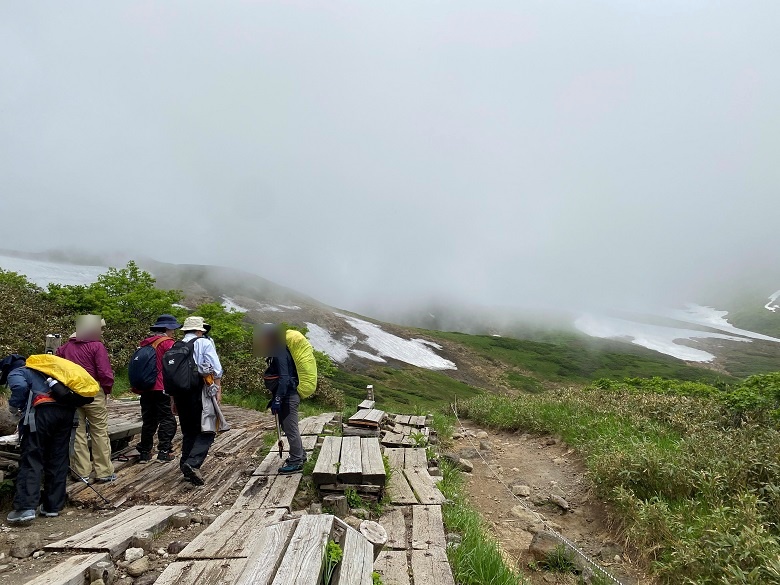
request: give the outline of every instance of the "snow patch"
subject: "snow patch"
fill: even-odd
[[[273,305],[267,304],[258,304],[258,309],[256,310],[263,312],[280,312],[283,310],[278,307]]]
[[[353,349],[349,351],[354,355],[361,358],[367,359],[371,361],[382,363],[387,363],[386,360],[381,357],[362,350],[357,350]]]
[[[772,312],[776,312],[780,305],[776,304],[777,299],[780,298],[780,290],[776,291],[776,292],[769,296],[769,302],[764,305],[764,308]]]
[[[711,307],[694,304],[688,304],[685,309],[670,311],[669,316],[681,321],[694,324],[702,325],[728,333],[754,339],[777,342],[780,342],[780,339],[751,331],[738,328],[734,326],[725,318],[728,315],[728,311],[721,311]]]
[[[575,321],[576,328],[589,336],[607,339],[616,339],[629,338],[632,344],[638,345],[688,362],[711,362],[716,356],[705,351],[685,346],[675,342],[679,340],[708,339],[706,338],[734,341],[751,342],[747,338],[712,332],[647,324],[615,318],[599,317],[592,315],[584,315]]]
[[[293,311],[301,310],[301,307],[296,305],[287,305],[282,304],[278,305],[278,308],[286,310],[295,310]]]
[[[442,350],[443,346],[437,343],[427,340],[421,338],[410,340],[412,341],[424,344],[431,347],[435,349]]]
[[[435,353],[431,348],[417,340],[408,340],[387,332],[378,325],[353,317],[337,313],[335,313],[367,338],[363,342],[377,352],[380,356],[393,359],[431,370],[457,369],[456,365],[451,361],[444,358]]]
[[[227,311],[245,313],[249,312],[249,309],[243,307],[234,302],[232,299],[226,296],[222,296],[222,305]]]
[[[105,273],[109,268],[100,266],[81,265],[35,260],[10,256],[0,256],[0,268],[25,275],[28,279],[40,287],[45,288],[52,283],[63,285],[86,285],[96,282],[99,275]]]
[[[340,341],[334,338],[329,331],[318,325],[307,321],[306,325],[308,329],[307,338],[316,350],[324,352],[337,363],[342,363],[348,359],[351,346],[356,340],[348,339],[352,342],[349,345],[343,341]]]

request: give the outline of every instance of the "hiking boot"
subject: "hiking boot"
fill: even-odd
[[[97,478],[98,481],[103,483],[107,483],[111,482],[116,481],[118,477],[115,473],[114,473],[109,476],[108,476]]]
[[[289,463],[278,469],[278,473],[283,475],[296,473],[301,472],[303,468],[303,464],[289,464]]]
[[[151,461],[152,457],[150,452],[143,451],[139,451],[139,455],[138,462],[141,463],[146,463],[150,461]]]
[[[167,462],[171,461],[175,459],[175,456],[169,451],[159,451],[157,457],[158,460],[163,462]]]
[[[183,464],[181,469],[184,475],[185,479],[189,481],[195,485],[200,486],[204,485],[204,480],[199,470],[192,467],[188,464]]]
[[[36,515],[36,511],[33,509],[27,509],[25,510],[14,510],[10,512],[7,516],[7,522],[10,524],[19,524],[23,523],[30,522],[35,519]]]
[[[59,516],[59,512],[48,512],[44,510],[43,505],[41,505],[38,509],[38,515],[43,517],[52,518],[57,517]]]

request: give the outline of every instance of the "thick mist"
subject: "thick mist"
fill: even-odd
[[[334,305],[375,314],[450,303],[545,312],[611,308],[642,310],[678,304],[760,281],[780,285],[777,218],[780,213],[780,57],[777,48],[778,2],[582,1],[574,2],[131,2],[5,2],[0,7],[0,179],[3,224],[0,247],[26,251],[53,249],[149,256],[165,262],[227,265],[253,272]]]

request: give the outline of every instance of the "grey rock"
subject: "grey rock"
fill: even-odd
[[[37,559],[41,557],[45,554],[44,551],[40,550],[33,552],[32,557],[33,559]]]
[[[157,580],[160,574],[156,572],[151,572],[139,577],[133,581],[133,585],[153,585]]]
[[[0,573],[3,573],[9,571],[13,569],[13,565],[9,564],[4,564],[0,565]]]
[[[459,457],[465,459],[472,459],[479,458],[479,453],[476,449],[472,448],[465,448],[458,452]]]
[[[133,547],[126,549],[124,556],[124,560],[129,563],[130,563],[143,557],[145,553],[144,549],[139,547]]]
[[[553,503],[562,509],[562,510],[567,511],[571,508],[567,500],[560,496],[554,494],[549,496],[549,501]]]
[[[542,561],[559,546],[564,543],[554,534],[546,531],[539,531],[534,536],[529,547],[529,552],[536,561]]]
[[[317,502],[313,502],[309,507],[309,514],[315,515],[322,514],[323,509],[322,508],[322,504]]]
[[[485,431],[479,431],[475,435],[477,439],[487,439],[489,438],[489,434]]]
[[[545,442],[546,445],[548,446],[552,446],[557,444],[558,443],[557,439],[553,438],[548,438]]]
[[[459,470],[464,472],[469,473],[473,472],[473,464],[466,459],[459,459],[457,466]]]
[[[609,561],[613,560],[617,556],[622,555],[624,551],[623,547],[616,543],[612,542],[606,542],[601,548],[598,553],[598,555],[601,559],[605,561]]]
[[[351,515],[349,516],[348,516],[344,519],[345,523],[356,530],[359,530],[361,525],[362,521],[361,519]]]
[[[170,554],[177,554],[186,547],[189,543],[185,541],[178,540],[170,543],[167,547],[167,552]]]
[[[105,583],[103,579],[95,579],[97,580],[93,580],[90,585],[105,585]]]
[[[460,544],[462,541],[462,536],[456,533],[447,533],[445,539],[446,537],[446,542],[449,544]]]
[[[42,539],[40,534],[36,532],[29,532],[25,531],[14,535],[13,539],[10,543],[10,556],[17,558],[25,558],[29,557],[37,550],[43,547]]]
[[[493,446],[491,442],[486,440],[482,440],[479,444],[479,448],[481,451],[485,451],[489,452],[493,450]]]
[[[370,515],[369,511],[363,508],[357,508],[352,510],[351,509],[351,514],[354,516],[363,520],[369,519]]]
[[[529,497],[531,494],[531,488],[527,485],[518,484],[520,485],[513,485],[511,488],[513,495],[521,497]]]
[[[455,440],[457,440],[463,438],[463,437],[462,433],[458,432],[454,432],[452,435],[452,439]]]
[[[114,585],[132,585],[133,583],[133,579],[129,577],[124,577],[120,579],[116,581],[115,581]]]
[[[543,524],[538,516],[523,506],[519,505],[513,507],[511,510],[512,515],[516,517],[520,521],[519,524],[522,529],[528,532],[537,533],[543,530]]]
[[[128,574],[133,577],[139,577],[145,573],[151,568],[149,559],[146,557],[142,557],[132,562],[128,565],[126,569]]]
[[[191,516],[191,522],[196,523],[203,523],[203,515],[199,513],[192,513]]]

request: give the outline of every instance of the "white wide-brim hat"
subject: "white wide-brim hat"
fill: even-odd
[[[181,328],[181,332],[194,331],[200,331],[205,332],[207,331],[205,327],[204,318],[196,316],[191,316],[186,318]]]

